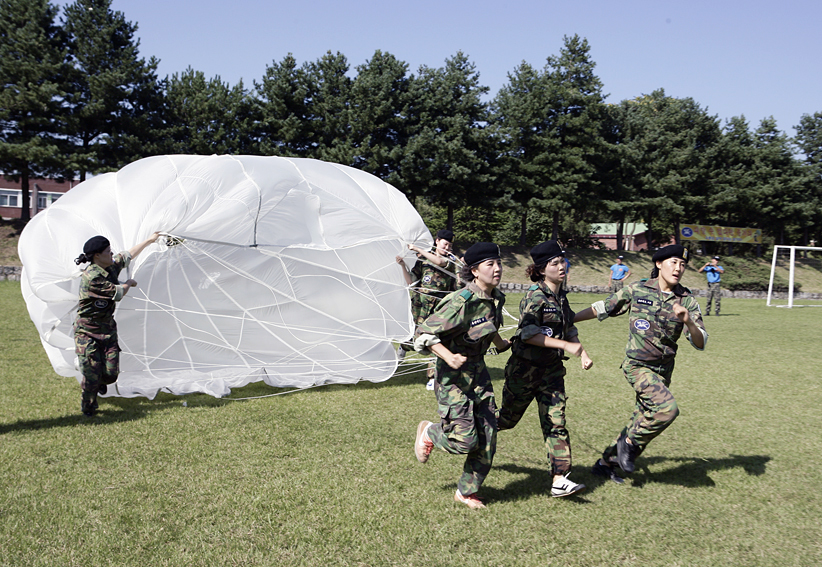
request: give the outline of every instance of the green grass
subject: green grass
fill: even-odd
[[[822,458],[820,452],[822,308],[769,309],[759,300],[723,300],[723,317],[708,317],[709,350],[698,353],[683,338],[672,385],[683,414],[639,459],[636,474],[622,487],[591,476],[588,468],[630,415],[633,397],[619,370],[627,333],[625,319],[580,324],[581,337],[596,364],[588,373],[568,362],[569,422],[576,464],[572,478],[590,488],[577,499],[547,498],[550,480],[534,407],[516,429],[500,434],[495,464],[482,490],[489,508],[473,512],[451,500],[464,459],[437,451],[426,466],[417,463],[411,450],[417,422],[436,417],[436,404],[420,373],[382,383],[324,387],[288,395],[244,401],[217,400],[203,395],[101,400],[101,415],[90,419],[79,416],[79,385],[53,373],[25,310],[17,282],[0,282],[0,307],[6,318],[0,339],[0,566],[383,565],[544,565],[805,566],[822,564]],[[498,392],[507,355],[488,358]],[[260,396],[275,392],[269,387],[253,385],[234,392],[231,397]],[[597,296],[571,296],[577,310]],[[511,295],[508,304],[514,312],[519,298]]]

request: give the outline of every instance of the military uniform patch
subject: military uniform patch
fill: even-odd
[[[635,301],[636,303],[644,305],[653,305],[653,301],[649,299],[643,298],[636,298]]]
[[[639,331],[645,331],[649,329],[651,325],[649,321],[644,319],[637,319],[634,323],[634,327]]]
[[[550,327],[541,327],[541,333],[544,335],[548,337],[552,337],[554,333],[553,329]]]

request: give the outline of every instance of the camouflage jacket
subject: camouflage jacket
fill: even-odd
[[[431,295],[442,298],[449,293],[456,290],[456,279],[455,275],[457,270],[453,255],[449,255],[447,264],[443,267],[437,266],[424,258],[418,260],[412,269],[411,273],[413,279],[419,282],[418,287],[421,293]],[[436,253],[434,248],[431,252]]]
[[[114,257],[114,263],[106,269],[92,263],[82,272],[79,293],[79,302],[75,324],[75,333],[82,333],[98,339],[105,339],[116,333],[116,323],[113,317],[116,303],[121,300],[124,294],[124,289],[118,280],[119,273],[130,264],[131,258],[130,254],[126,251],[118,254]]]
[[[563,340],[570,340],[578,335],[577,329],[574,325],[574,314],[569,305],[565,292],[561,290],[556,294],[550,290],[544,282],[530,286],[520,303],[520,319],[512,351],[512,355],[541,364],[549,364],[561,360],[563,353],[562,349],[546,348],[525,343],[529,339],[540,334],[553,338]]]
[[[417,328],[415,340],[415,349],[421,352],[429,352],[428,347],[441,342],[453,353],[465,355],[469,361],[481,360],[502,325],[503,319],[502,309],[505,301],[505,295],[495,288],[490,298],[471,281],[463,290],[453,292],[444,298],[435,312],[431,315]]]
[[[600,321],[610,317],[629,313],[629,336],[625,357],[643,363],[662,364],[670,362],[675,357],[677,350],[677,342],[685,326],[674,314],[673,305],[678,303],[687,308],[691,318],[698,327],[707,342],[707,336],[698,302],[688,289],[678,284],[672,293],[664,293],[660,290],[657,278],[635,282],[606,298],[591,305]],[[693,346],[692,338],[688,336],[689,340]]]

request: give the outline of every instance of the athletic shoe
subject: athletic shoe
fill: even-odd
[[[582,491],[586,488],[584,484],[578,484],[571,481],[565,475],[554,482],[551,491],[551,497],[562,497],[571,495]]]
[[[434,390],[434,382],[435,382],[434,378],[430,378],[427,383],[426,385],[426,389],[432,391]]]
[[[433,442],[428,438],[427,431],[432,424],[430,421],[421,421],[418,426],[415,443],[415,453],[416,457],[420,463],[426,463],[433,448]]]
[[[486,507],[482,501],[474,494],[466,496],[462,495],[458,488],[454,497],[455,501],[464,504],[472,509],[482,509]]]
[[[107,392],[107,385],[103,383],[101,383],[98,387],[97,391],[98,395],[105,395]]]
[[[399,363],[403,361],[406,355],[406,351],[403,349],[401,345],[397,347],[396,352]]]
[[[627,436],[621,436],[617,442],[617,453],[619,466],[624,472],[629,474],[634,472],[635,468],[635,460],[638,455],[638,450],[636,445],[627,443]]]
[[[624,484],[624,479],[616,474],[612,467],[608,465],[601,463],[601,459],[598,459],[596,463],[592,467],[591,471],[593,475],[604,477],[609,479],[614,482],[618,484]]]

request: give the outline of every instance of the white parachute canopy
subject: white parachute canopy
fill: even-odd
[[[119,379],[108,395],[154,397],[159,390],[177,394],[201,392],[216,396],[228,395],[230,389],[260,380],[277,387],[307,387],[320,384],[386,380],[396,371],[397,361],[391,342],[409,339],[413,330],[408,291],[396,255],[410,256],[407,243],[430,246],[432,238],[415,209],[399,191],[370,174],[348,167],[314,160],[248,156],[197,156],[175,155],[142,159],[115,173],[102,175],[83,182],[29,222],[20,238],[19,253],[23,263],[22,290],[29,312],[56,373],[81,380],[74,349],[72,325],[76,315],[81,267],[74,264],[87,239],[100,233],[109,239],[115,254],[145,240],[156,231],[172,236],[149,246],[119,277],[139,282],[120,302],[115,313],[121,350]]]

